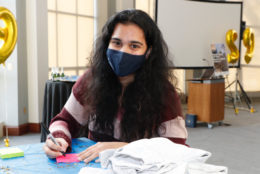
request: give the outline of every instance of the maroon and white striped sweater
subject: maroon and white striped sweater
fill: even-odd
[[[84,104],[83,94],[84,94],[87,84],[90,79],[89,70],[80,77],[72,88],[72,92],[70,96],[65,105],[59,114],[52,119],[49,129],[54,137],[64,138],[71,146],[71,138],[76,138],[78,135],[80,129],[84,126],[88,126],[89,132],[88,138],[94,141],[120,141],[120,121],[123,115],[123,110],[121,107],[119,110],[116,118],[114,122],[114,131],[113,135],[109,135],[104,132],[94,131],[93,122],[88,122],[89,112],[87,104]],[[185,127],[185,123],[182,114],[180,101],[178,96],[176,92],[174,96],[168,95],[168,106],[166,110],[163,115],[163,121],[160,127],[163,129],[159,129],[159,136],[168,138],[175,143],[184,144],[186,140],[187,136],[187,131]],[[170,109],[170,105],[173,105],[174,110]]]

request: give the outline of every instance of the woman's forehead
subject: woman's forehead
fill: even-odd
[[[135,40],[143,43],[144,42],[145,44],[145,36],[143,31],[138,25],[131,23],[124,24],[120,23],[119,23],[115,25],[114,31],[112,35],[112,38],[118,38],[118,39],[127,41],[128,40]]]

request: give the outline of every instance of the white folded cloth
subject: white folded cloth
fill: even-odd
[[[104,172],[101,174],[193,174],[192,172],[196,172],[197,168],[199,171],[201,166],[211,155],[210,152],[204,150],[192,148],[182,145],[174,143],[167,138],[157,137],[158,138],[144,139],[138,140],[131,143],[121,148],[117,149],[111,149],[101,152],[99,156],[100,158],[102,168],[106,168],[108,170],[100,169],[99,172]],[[88,167],[81,170],[86,172],[92,173]],[[190,163],[193,163],[194,165],[191,165],[191,170],[188,169]],[[198,167],[194,167],[196,163]],[[200,173],[194,173],[195,174],[200,174]],[[80,174],[85,174],[81,172]],[[201,174],[207,174],[205,173],[201,173]],[[187,172],[191,171],[190,173]],[[94,172],[97,173],[97,171]]]
[[[175,168],[180,164],[184,162],[205,162],[211,155],[211,153],[203,150],[192,148],[187,147],[187,146],[174,143],[168,139],[161,137],[137,140],[121,148],[114,150],[104,151],[100,153],[100,159],[102,168],[111,168],[115,174],[120,173],[128,171],[127,173],[155,173],[157,174],[162,173],[166,173],[173,170]]]
[[[186,167],[187,169],[187,174],[228,174],[228,168],[224,166],[218,166],[210,164],[200,163],[188,163]]]

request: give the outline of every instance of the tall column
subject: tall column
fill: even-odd
[[[126,9],[130,9],[135,8],[135,0],[116,0],[116,11],[118,12]]]
[[[97,38],[100,34],[100,33],[108,18],[108,0],[94,0],[94,40],[98,39]]]
[[[28,69],[27,73],[28,77],[28,93],[29,111],[28,109],[29,115],[29,123],[37,123],[41,122],[42,113],[43,105],[44,89],[45,83],[48,78],[48,38],[47,5],[47,0],[26,0],[26,14],[27,24],[26,22],[27,30],[27,53]]]

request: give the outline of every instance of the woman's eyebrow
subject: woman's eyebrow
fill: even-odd
[[[130,43],[143,45],[144,44],[138,41],[130,41]]]
[[[132,44],[138,44],[143,45],[143,43],[139,41],[134,40],[129,42]],[[116,37],[112,37],[111,40],[120,41],[122,40]]]
[[[112,37],[111,40],[121,41],[121,39],[114,37]]]

